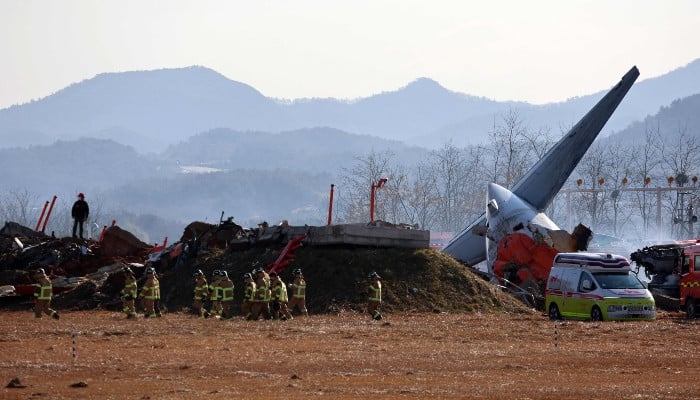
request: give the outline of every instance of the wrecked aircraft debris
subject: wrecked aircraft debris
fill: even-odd
[[[159,274],[167,274],[178,269],[202,253],[206,256],[223,251],[234,252],[258,248],[267,259],[276,254],[275,258],[262,264],[279,273],[295,258],[293,251],[303,246],[352,246],[428,248],[429,232],[376,221],[372,224],[347,226],[339,225],[330,227],[292,226],[285,222],[272,226],[262,222],[257,228],[245,229],[228,219],[216,224],[193,222],[184,229],[181,240],[166,247],[165,244],[153,246],[141,241],[132,234],[116,225],[106,228],[99,240],[78,240],[70,238],[56,238],[44,235],[34,235],[31,229],[12,223],[7,235],[0,236],[0,255],[2,263],[0,270],[0,295],[3,299],[16,298],[30,299],[34,291],[31,271],[43,267],[51,278],[55,295],[54,305],[61,308],[87,309],[97,307],[118,307],[123,277],[119,272],[126,266],[130,267],[138,278],[142,278],[147,265],[154,267]]]

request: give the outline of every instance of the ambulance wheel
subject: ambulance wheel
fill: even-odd
[[[551,320],[557,320],[561,319],[561,315],[557,306],[556,303],[551,303],[549,307],[548,313],[550,321]]]
[[[598,306],[594,306],[591,311],[591,320],[594,321],[603,321],[603,315],[599,307]]]
[[[696,317],[697,315],[697,305],[695,299],[689,297],[686,301],[686,315],[688,319],[692,319]]]

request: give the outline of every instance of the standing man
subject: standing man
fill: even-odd
[[[88,218],[89,214],[89,210],[88,203],[84,199],[84,194],[79,192],[78,196],[78,200],[73,204],[71,214],[74,221],[72,233],[72,237],[77,239],[76,233],[79,225],[79,235],[82,240],[83,238],[83,224]]]
[[[42,267],[35,272],[36,285],[35,283],[34,301],[35,305],[34,309],[35,315],[35,319],[41,319],[43,313],[55,319],[59,319],[59,314],[54,310],[50,308],[50,305],[52,297],[52,284]]]
[[[122,271],[124,275],[125,280],[123,289],[121,291],[121,296],[123,307],[123,311],[126,315],[127,319],[131,319],[136,318],[135,304],[135,300],[137,296],[137,282],[135,278],[132,270],[128,267],[124,267]]]
[[[193,308],[200,318],[206,318],[209,314],[204,307],[204,303],[208,296],[208,289],[209,287],[206,278],[204,274],[201,270],[197,270],[193,275],[195,279],[195,283],[193,300]]]
[[[369,273],[368,277],[370,281],[370,284],[368,288],[368,304],[367,308],[368,312],[374,320],[381,320],[382,316],[379,311],[379,307],[382,301],[381,298],[381,292],[382,288],[381,281],[381,277],[374,271]]]
[[[303,316],[308,316],[308,313],[305,302],[305,297],[306,285],[301,269],[298,268],[293,271],[293,282],[288,285],[289,293],[291,293],[291,297],[288,304],[289,311],[293,312],[296,307]]]
[[[138,297],[142,298],[142,304],[145,311],[145,318],[153,318],[157,316],[155,309],[155,302],[160,299],[159,283],[155,275],[155,270],[152,266],[146,269],[146,280]]]

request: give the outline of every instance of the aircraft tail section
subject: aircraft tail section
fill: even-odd
[[[586,152],[627,93],[639,75],[638,69],[634,66],[623,77],[565,136],[540,159],[512,189],[514,193],[540,211],[545,209],[563,186]]]
[[[579,122],[526,173],[513,187],[512,192],[541,212],[548,206],[567,180],[597,136],[627,93],[639,75],[638,69],[634,66],[622,78]],[[486,218],[484,214],[453,238],[442,251],[472,266],[486,258],[486,244],[483,232],[486,227]]]

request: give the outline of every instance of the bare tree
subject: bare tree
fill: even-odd
[[[632,151],[626,148],[619,143],[613,143],[606,146],[605,152],[608,166],[606,175],[607,179],[605,185],[609,192],[608,202],[611,206],[605,209],[613,215],[606,218],[611,220],[613,235],[617,236],[631,218],[630,207],[626,206],[625,200],[627,199],[623,190],[627,184],[630,171],[629,167]]]
[[[423,165],[424,171],[423,178],[432,180],[434,193],[432,198],[437,210],[432,226],[437,229],[447,231],[455,231],[461,228],[464,223],[463,218],[464,212],[464,200],[467,195],[469,179],[469,165],[465,151],[448,142],[440,149],[431,152],[428,163]]]
[[[528,134],[524,123],[516,111],[511,109],[503,116],[498,124],[495,120],[492,130],[489,134],[490,142],[489,152],[490,156],[489,180],[505,187],[510,187],[526,173],[532,163],[532,155],[533,149],[530,145],[533,137]]]
[[[34,227],[33,221],[38,221],[40,211],[35,207],[38,202],[37,196],[30,193],[25,189],[19,189],[17,190],[10,190],[0,197],[0,215],[6,222],[10,221],[15,222],[28,227]]]
[[[646,124],[645,131],[645,139],[642,144],[633,148],[630,152],[630,182],[642,187],[646,187],[647,183],[646,179],[654,177],[658,172],[662,161],[661,148],[662,143],[658,125],[654,128]],[[642,235],[644,239],[648,238],[652,222],[656,212],[655,201],[655,196],[646,191],[638,191],[632,193],[632,206],[639,211],[642,221]],[[657,230],[662,228],[657,226]]]
[[[679,125],[676,135],[670,140],[662,142],[662,160],[666,170],[672,172],[673,183],[679,187],[684,187],[690,184],[690,179],[689,174],[693,171],[697,171],[700,166],[700,138],[696,135],[689,134],[686,127]],[[669,203],[666,207],[671,213],[674,223],[673,236],[680,238],[693,235],[692,228],[692,224],[688,219],[688,214],[691,213],[693,201],[692,195],[686,199],[687,191],[678,191],[668,198]]]
[[[402,223],[406,223],[415,224],[416,213],[409,203],[411,186],[410,178],[407,173],[408,169],[403,166],[394,166],[388,165],[384,177],[388,178],[382,189],[375,191],[375,211],[378,218],[395,224]]]
[[[599,181],[601,179],[606,180],[608,166],[606,160],[605,147],[600,145],[600,142],[596,142],[591,147],[581,161],[578,167],[579,174],[583,177],[583,185],[590,189],[597,189],[601,188]],[[574,208],[577,212],[580,218],[586,220],[593,230],[600,230],[603,226],[603,219],[606,197],[604,193],[591,191],[578,194],[578,199],[573,203],[578,205]]]
[[[434,175],[434,169],[424,164],[420,164],[415,169],[415,178],[407,189],[408,193],[405,197],[407,206],[411,211],[411,217],[410,221],[413,223],[418,223],[421,229],[430,229],[433,225],[438,213],[437,207],[439,202],[437,195],[436,179]]]
[[[373,150],[366,157],[359,156],[355,158],[356,163],[349,169],[343,169],[343,175],[341,178],[342,185],[338,191],[338,213],[339,221],[348,223],[353,222],[365,222],[369,221],[369,208],[371,185],[390,172],[391,161],[395,155],[391,151],[377,152]],[[379,206],[376,211],[377,215],[381,217],[383,210],[383,206]]]

